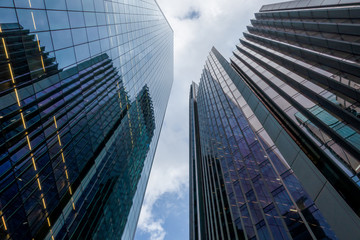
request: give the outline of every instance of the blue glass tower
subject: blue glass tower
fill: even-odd
[[[129,239],[133,238],[140,210],[173,80],[173,32],[156,2],[152,0],[146,1],[65,0],[59,1],[37,0],[8,0],[0,2],[0,189],[0,239]]]

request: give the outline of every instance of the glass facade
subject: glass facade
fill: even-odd
[[[155,1],[62,0],[58,1],[42,0],[5,0],[0,2],[0,195],[0,239],[132,239],[134,234],[173,80],[173,31]]]
[[[360,239],[360,174],[360,67],[359,63],[360,49],[360,1],[294,1],[263,6],[255,16],[240,42],[236,47],[231,58],[231,65],[242,77],[251,90],[291,138],[302,151],[298,153],[296,145],[294,148],[278,146],[282,153],[290,156],[286,159],[306,189],[311,195],[338,237],[342,239]],[[274,132],[270,136],[273,141],[279,140],[279,130],[264,127],[270,132]],[[301,162],[294,154],[303,154]]]
[[[215,48],[213,48],[206,62],[205,67],[202,73],[199,86],[192,84],[190,92],[190,216],[190,239],[337,239],[330,227],[311,198],[306,192],[274,142],[270,138],[268,133],[248,105],[252,100],[248,98],[250,93],[238,87],[237,83],[242,80]]]

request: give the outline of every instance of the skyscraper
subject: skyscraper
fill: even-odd
[[[193,83],[191,90],[191,125],[190,129],[192,146],[191,153],[191,178],[197,184],[191,184],[194,204],[191,221],[193,225],[193,239],[246,239],[282,239],[309,239],[313,238],[324,239],[335,239],[334,234],[309,196],[304,190],[275,144],[269,137],[267,132],[247,104],[243,97],[245,93],[238,90],[234,82],[239,82],[240,78],[225,59],[213,48],[208,58],[198,87]]]
[[[275,237],[271,216],[282,220],[280,232],[289,232],[292,238],[334,238],[333,232],[339,239],[360,239],[359,173],[360,169],[359,106],[359,56],[360,30],[359,19],[360,3],[356,1],[292,1],[263,6],[237,46],[229,64],[216,50],[212,49],[201,78],[199,88],[192,84],[190,100],[190,137],[193,137],[190,148],[191,200],[191,226],[193,238],[199,234],[209,234],[215,237],[219,234],[237,234],[238,239],[242,236],[262,238],[264,230],[275,239],[282,239],[290,236]],[[293,220],[305,225],[311,236],[292,234],[294,230],[287,224]],[[278,198],[278,190],[271,188],[274,180],[287,196]],[[274,175],[265,174],[264,164],[270,166]],[[299,218],[289,215],[294,209],[299,214]],[[316,224],[323,232],[314,229]],[[276,210],[269,211],[269,205]],[[292,199],[286,203],[286,197]],[[283,212],[283,206],[289,209]],[[287,174],[291,176],[289,182]]]
[[[37,0],[21,1],[16,0],[0,2],[0,126],[0,239],[131,239],[134,234],[173,80],[173,32],[155,0],[131,1],[77,0],[57,1]]]

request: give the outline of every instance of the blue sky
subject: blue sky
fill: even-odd
[[[174,65],[174,82],[161,134],[141,212],[136,233],[135,240],[183,240],[189,238],[188,214],[188,164],[189,160],[188,145],[188,106],[189,88],[192,81],[198,82],[207,56],[212,46],[216,47],[226,58],[230,57],[232,51],[238,42],[254,14],[263,5],[280,1],[277,0],[161,0],[157,1],[174,30],[174,50],[175,54]]]

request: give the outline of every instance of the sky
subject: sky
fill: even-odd
[[[189,158],[188,142],[189,132],[188,120],[189,114],[189,89],[192,81],[198,83],[206,59],[213,45],[228,59],[242,35],[250,21],[262,5],[280,1],[277,0],[156,0],[168,20],[174,31],[174,81],[162,129],[142,208],[135,237],[135,240],[183,240],[189,238],[189,195],[188,190],[189,172],[188,168]]]

